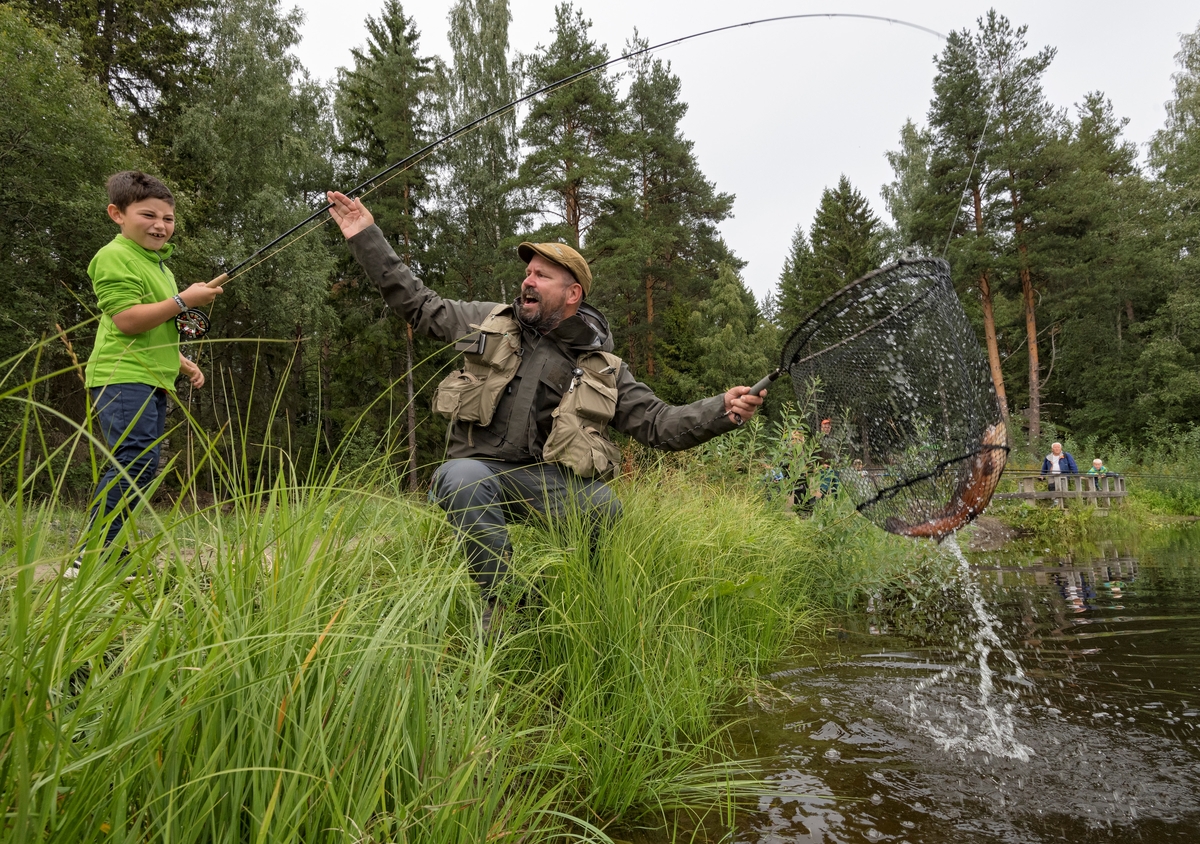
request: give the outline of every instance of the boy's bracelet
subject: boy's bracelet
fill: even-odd
[[[180,295],[177,294],[172,297],[175,302],[178,306],[181,313],[187,311],[188,307],[184,300],[182,299]]]

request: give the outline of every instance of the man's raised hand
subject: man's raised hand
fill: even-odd
[[[338,191],[329,191],[326,198],[330,204],[330,215],[337,223],[344,236],[348,239],[374,224],[373,217],[357,198],[351,199]]]

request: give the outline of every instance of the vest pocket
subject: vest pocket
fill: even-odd
[[[482,354],[469,352],[465,356],[463,368],[450,373],[438,386],[434,396],[434,411],[454,421],[470,422],[485,427],[491,424],[495,411],[505,387],[511,382],[520,364],[519,339],[511,333],[493,331],[477,326],[472,326],[478,333],[475,348],[482,348]]]
[[[564,465],[582,478],[607,480],[614,475],[621,461],[621,450],[605,437],[602,430],[592,425],[575,413],[567,412],[561,406],[552,413],[554,420],[551,432],[543,448],[543,460]]]
[[[574,402],[568,397],[564,397],[564,404],[571,402],[573,411],[586,421],[607,424],[615,415],[618,394],[616,386],[606,384],[587,370],[583,370],[584,374],[574,386]]]

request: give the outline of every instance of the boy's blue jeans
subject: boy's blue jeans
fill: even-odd
[[[145,384],[121,383],[91,389],[91,395],[99,425],[117,465],[110,465],[100,480],[93,498],[91,521],[114,512],[104,543],[105,548],[113,542],[122,528],[128,507],[127,494],[131,483],[119,469],[124,469],[135,486],[134,493],[140,495],[141,490],[153,479],[157,471],[167,408],[167,394],[165,390]]]

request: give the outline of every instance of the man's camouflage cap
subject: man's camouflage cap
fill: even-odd
[[[579,252],[569,246],[559,243],[543,243],[537,244],[523,241],[518,247],[519,256],[527,265],[536,253],[555,264],[563,267],[572,273],[576,280],[581,285],[585,298],[590,291],[592,276],[589,265]]]

